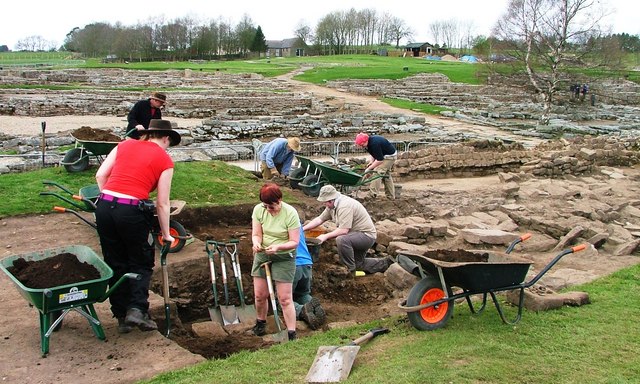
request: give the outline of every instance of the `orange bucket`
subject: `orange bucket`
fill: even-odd
[[[322,234],[326,233],[326,230],[322,228],[318,227],[316,227],[316,228],[305,231],[305,237],[312,238],[314,238]]]

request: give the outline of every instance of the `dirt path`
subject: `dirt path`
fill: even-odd
[[[8,116],[0,115],[0,133],[19,136],[29,136],[40,135],[42,131],[41,122],[46,122],[45,133],[54,133],[78,129],[84,126],[100,129],[107,129],[117,127],[126,127],[127,123],[126,116],[105,116],[99,115],[65,116],[32,117],[18,116]],[[180,127],[193,127],[202,123],[202,119],[184,119],[171,117],[169,119]]]
[[[473,124],[458,121],[454,119],[417,112],[391,106],[379,100],[378,97],[358,95],[293,79],[298,74],[310,69],[303,67],[298,70],[276,77],[293,85],[296,92],[304,92],[312,94],[314,98],[323,99],[324,103],[340,108],[349,105],[351,110],[356,105],[361,111],[377,112],[389,114],[396,114],[408,116],[418,116],[425,119],[426,125],[437,127],[452,133],[462,133],[470,135],[489,139],[498,138],[507,138],[527,144],[531,146],[538,144],[541,140],[534,138],[526,138],[522,136],[518,136],[502,130],[492,127]]]

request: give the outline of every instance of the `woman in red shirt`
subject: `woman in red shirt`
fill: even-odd
[[[169,228],[170,204],[169,199],[174,165],[172,159],[166,152],[167,148],[179,144],[181,136],[171,128],[171,124],[168,120],[152,119],[148,130],[133,131],[134,138],[139,137],[139,140],[125,140],[118,144],[107,157],[98,170],[96,178],[100,192],[95,214],[97,227],[104,259],[114,272],[110,284],[114,283],[124,274],[130,272],[142,275],[140,280],[130,280],[116,289],[109,297],[112,313],[118,320],[118,329],[120,333],[129,333],[134,325],[145,331],[157,330],[157,325],[148,315],[148,292],[155,260],[154,248],[149,236],[152,226],[152,220],[156,220],[153,210],[145,202],[149,197],[149,193],[157,189],[155,209],[164,241],[170,242],[174,241]]]

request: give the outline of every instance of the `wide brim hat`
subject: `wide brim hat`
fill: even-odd
[[[334,186],[330,185],[324,185],[320,190],[319,195],[317,199],[318,201],[323,202],[334,200],[340,196],[340,193],[336,190]]]
[[[154,92],[149,98],[157,100],[163,103],[167,103],[166,102],[167,97],[166,94],[158,92]]]
[[[146,133],[157,132],[162,136],[169,136],[170,140],[170,146],[178,145],[181,141],[181,135],[176,131],[172,129],[172,126],[170,121],[162,119],[151,119],[148,129],[137,130],[133,130],[130,135],[133,138],[138,139],[142,135]]]
[[[288,138],[287,141],[289,146],[292,150],[296,152],[300,151],[300,139],[296,137],[292,137],[294,138]]]

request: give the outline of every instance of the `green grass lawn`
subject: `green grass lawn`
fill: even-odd
[[[211,161],[207,162],[176,163],[171,195],[172,199],[184,200],[188,202],[188,206],[193,207],[214,205],[219,206],[258,202],[258,193],[261,183],[249,172],[240,168],[221,161]],[[51,180],[76,193],[83,187],[95,183],[95,167],[79,173],[68,173],[63,167],[55,167],[25,172],[4,174],[0,175],[0,194],[3,198],[3,202],[0,206],[0,218],[8,216],[27,214],[38,214],[51,212],[53,205],[61,205],[69,208],[73,207],[54,196],[39,196],[41,191],[51,191],[67,198],[71,197],[58,188],[48,188],[43,185],[43,180]],[[289,193],[286,188],[283,192],[289,202],[297,202]]]

